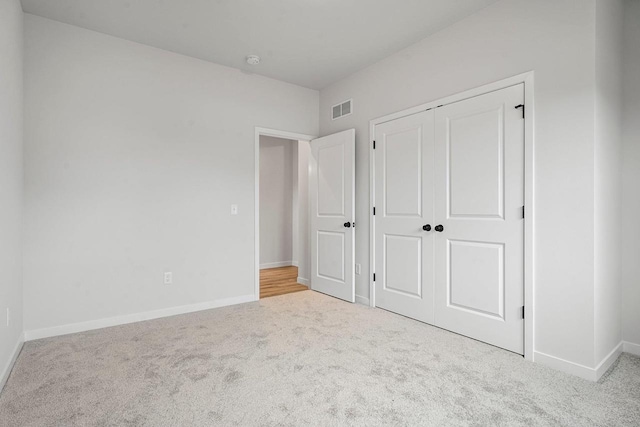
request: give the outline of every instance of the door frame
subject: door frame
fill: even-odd
[[[255,132],[254,155],[254,178],[255,182],[254,199],[254,292],[254,300],[257,301],[260,299],[260,208],[259,204],[260,196],[260,136],[267,136],[300,141],[310,141],[317,138],[317,136],[260,127],[255,126]]]
[[[501,80],[400,111],[374,119],[369,121],[369,159],[370,213],[371,217],[370,226],[370,270],[369,278],[370,306],[375,308],[375,284],[373,280],[373,275],[375,267],[375,217],[372,212],[375,205],[375,151],[373,147],[375,132],[375,126],[386,122],[414,114],[433,108],[471,98],[519,84],[524,84],[524,108],[526,112],[524,126],[524,187],[525,204],[524,245],[524,305],[525,309],[524,328],[524,358],[533,362],[535,313],[534,288],[535,284],[534,275],[534,164],[534,71],[530,71]]]

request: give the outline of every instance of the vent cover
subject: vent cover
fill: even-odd
[[[334,120],[352,113],[352,99],[343,102],[332,106],[331,113],[332,120]]]

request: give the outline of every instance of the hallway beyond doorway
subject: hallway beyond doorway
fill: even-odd
[[[263,269],[260,272],[260,298],[264,298],[296,292],[307,290],[309,289],[308,287],[297,283],[298,271],[298,267],[291,266],[277,268]]]

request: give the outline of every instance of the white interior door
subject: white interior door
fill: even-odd
[[[522,84],[440,107],[435,110],[435,216],[439,232],[435,232],[435,325],[522,354],[524,350],[523,295],[524,269],[524,223],[523,216],[524,194],[524,120],[520,109],[514,108],[524,102],[524,88]]]
[[[311,235],[311,289],[355,303],[355,282],[354,273],[355,251],[355,130],[351,129],[311,141],[310,175],[309,186],[310,191]]]
[[[434,323],[433,298],[433,251],[434,247],[433,214],[433,141],[434,111],[430,110],[380,124],[375,127],[375,198],[376,202],[375,223],[375,270],[376,306],[429,323]]]

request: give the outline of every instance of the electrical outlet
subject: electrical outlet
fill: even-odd
[[[165,285],[169,285],[172,284],[172,272],[164,272],[164,283]]]
[[[361,264],[357,263],[355,265],[355,274],[360,275],[361,273]]]
[[[232,204],[231,207],[231,215],[237,215],[238,213],[238,205],[234,204]]]

